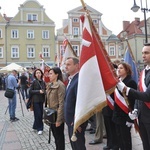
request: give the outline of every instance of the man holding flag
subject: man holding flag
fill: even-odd
[[[137,110],[135,110],[131,113],[129,115],[132,120],[136,119],[138,113],[139,125],[140,133],[143,144],[143,149],[145,150],[149,150],[150,148],[150,43],[145,44],[145,45],[142,50],[142,55],[144,63],[147,65],[143,71],[142,70],[139,82],[139,87],[140,91],[137,91],[133,89],[126,86],[125,85],[123,82],[119,82],[117,85],[117,86],[120,91],[125,93],[128,97],[132,97],[133,98],[141,101],[140,104],[140,105]]]

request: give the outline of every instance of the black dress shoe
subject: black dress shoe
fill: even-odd
[[[15,122],[19,120],[19,118],[15,117],[10,119],[11,122]]]
[[[93,130],[88,133],[92,134],[95,134],[95,130]]]
[[[92,140],[94,141],[89,142],[90,145],[93,145],[102,143],[103,142]]]
[[[104,145],[103,150],[111,150],[113,148],[109,146],[105,146]]]
[[[92,131],[93,129],[92,128],[88,128],[88,129],[85,130],[87,131]]]

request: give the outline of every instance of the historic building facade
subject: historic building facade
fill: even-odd
[[[22,66],[29,66],[33,64],[37,66],[39,66],[40,62],[39,53],[42,53],[43,57],[45,61],[48,65],[54,65],[55,57],[55,25],[53,21],[49,18],[45,12],[45,10],[41,4],[36,0],[27,0],[18,8],[18,12],[13,18],[7,17],[5,13],[3,16],[0,13],[0,65],[1,67],[11,63],[12,62],[14,62]]]
[[[85,12],[85,11],[82,6],[81,6],[67,12],[68,14],[68,19],[64,19],[63,22],[63,27],[57,30],[56,41],[56,50],[58,58],[60,58],[63,53],[63,42],[66,37],[70,42],[73,48],[77,55],[78,57],[80,54],[82,43],[82,23],[80,20],[80,16],[84,14]],[[107,51],[109,55],[112,60],[113,61],[117,59],[121,59],[121,56],[119,51],[118,42],[119,41],[118,37],[114,35],[113,35],[113,39],[111,38],[112,36],[112,31],[107,28],[103,23],[101,18],[102,14],[96,10],[91,7],[87,5],[87,8],[89,12],[93,22],[96,28]],[[60,59],[57,60],[60,61]],[[115,36],[115,39],[114,37]]]

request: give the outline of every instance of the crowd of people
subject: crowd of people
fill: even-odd
[[[73,134],[75,111],[77,95],[78,84],[79,64],[79,59],[74,57],[70,57],[66,59],[65,66],[65,80],[67,76],[68,78],[67,82],[63,79],[64,74],[59,67],[49,68],[47,75],[49,78],[48,82],[44,82],[44,75],[41,69],[35,69],[33,73],[27,75],[24,73],[16,80],[17,75],[17,71],[13,69],[12,73],[7,76],[5,81],[6,85],[6,88],[15,89],[13,90],[20,88],[23,100],[26,101],[26,99],[32,99],[33,105],[33,113],[34,115],[33,128],[39,135],[43,134],[44,127],[43,118],[43,110],[45,99],[47,102],[47,106],[56,110],[57,112],[57,116],[56,123],[51,125],[52,132],[55,140],[56,150],[65,150],[65,144],[64,125],[66,124],[68,129],[68,133],[70,141],[71,146],[73,150],[86,150],[85,141],[85,132],[93,130],[95,134],[94,139],[88,143],[92,145],[102,143],[104,136],[107,137],[107,145],[102,149],[107,150],[132,150],[132,145],[131,128],[134,123],[138,118],[139,126],[139,130],[141,137],[143,145],[143,150],[149,150],[150,146],[150,118],[149,120],[150,112],[150,71],[150,44],[147,44],[143,47],[142,52],[143,60],[146,66],[146,67],[142,72],[141,76],[139,80],[139,86],[132,77],[132,70],[130,65],[124,62],[120,62],[115,68],[119,81],[113,93],[109,95],[107,93],[107,105],[101,111],[97,113],[78,127],[76,134],[77,140],[72,142],[71,138]],[[10,121],[14,122],[19,120],[16,116],[15,112],[16,106],[16,92],[12,99],[8,99],[9,105],[9,109]],[[87,126],[91,119],[95,126],[93,128],[87,129]]]

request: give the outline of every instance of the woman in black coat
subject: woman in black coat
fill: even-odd
[[[119,143],[119,146],[121,150],[132,150],[132,146],[131,133],[131,129],[133,122],[134,121],[130,119],[128,115],[129,111],[128,107],[125,107],[125,105],[123,105],[122,101],[126,102],[122,94],[119,90],[116,89],[115,92],[115,101],[113,113],[113,120],[116,126],[116,130]],[[136,89],[137,89],[137,85],[135,81],[131,78],[132,73],[130,65],[129,65],[125,63],[120,63],[118,66],[118,70],[117,68],[119,78],[123,83],[129,87]],[[129,105],[131,110],[135,109],[134,108],[135,99],[131,98],[133,97],[128,97],[128,99]]]
[[[34,118],[33,129],[39,132],[37,133],[40,135],[41,135],[43,131],[44,126],[43,121],[43,104],[45,101],[45,94],[46,86],[44,81],[43,80],[43,74],[42,70],[38,69],[35,70],[33,75],[35,79],[30,87],[29,93],[30,98],[32,98],[33,106]]]

